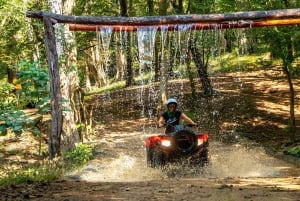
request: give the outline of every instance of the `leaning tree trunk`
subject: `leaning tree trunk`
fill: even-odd
[[[190,84],[192,94],[192,98],[196,98],[196,89],[192,73],[191,67],[190,63],[191,65],[191,54],[189,50],[187,53],[186,64],[187,68],[187,72]]]
[[[285,42],[286,50],[287,51],[281,50],[287,53],[282,57],[283,61],[283,65],[282,67],[283,71],[285,74],[286,75],[289,86],[290,92],[290,118],[289,123],[290,131],[289,129],[290,135],[290,140],[294,142],[296,138],[296,128],[295,111],[294,113],[295,107],[294,109],[295,103],[295,93],[292,80],[292,76],[290,71],[291,67],[291,65],[294,59],[293,52],[292,42],[291,37],[287,36],[285,38],[286,44]]]
[[[289,123],[290,131],[290,135],[291,141],[293,141],[294,142],[296,138],[296,127],[295,114],[294,110],[295,100],[295,93],[292,80],[290,71],[287,69],[289,69],[287,65],[284,64],[282,68],[286,75],[288,82],[290,90],[290,119]]]
[[[206,96],[211,97],[213,94],[213,88],[210,82],[207,71],[208,64],[207,60],[206,62],[201,59],[205,55],[200,54],[199,50],[192,44],[190,42],[189,46],[190,52],[191,50],[192,57],[195,63],[199,77],[201,81],[203,89],[203,93],[205,97]]]

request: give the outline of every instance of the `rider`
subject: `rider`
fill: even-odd
[[[186,121],[189,124],[196,126],[197,124],[184,113],[182,111],[178,110],[177,109],[177,103],[176,99],[172,98],[169,98],[167,101],[166,106],[167,104],[167,110],[161,114],[160,119],[159,117],[158,125],[159,127],[163,127],[166,124],[178,125],[180,120],[182,119]]]

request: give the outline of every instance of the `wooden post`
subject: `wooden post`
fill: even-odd
[[[47,49],[47,55],[49,71],[50,79],[50,94],[51,100],[50,104],[51,108],[51,118],[52,116],[51,124],[51,128],[49,136],[49,155],[50,159],[60,155],[60,146],[62,127],[62,107],[60,83],[58,56],[56,47],[55,32],[52,22],[52,18],[48,17],[43,17],[44,26],[45,32],[45,41]]]

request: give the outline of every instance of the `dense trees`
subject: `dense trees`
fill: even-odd
[[[186,31],[181,36],[174,32],[166,33],[162,31],[156,34],[154,60],[156,79],[160,84],[160,97],[162,104],[167,95],[167,86],[168,80],[174,77],[174,73],[181,65],[188,70],[188,74],[193,89],[193,71],[197,72],[202,82],[204,95],[213,96],[213,90],[210,84],[207,68],[212,57],[235,51],[239,54],[251,54],[258,51],[263,52],[271,51],[273,58],[280,58],[282,62],[282,68],[286,75],[290,88],[290,117],[291,137],[295,139],[295,120],[293,108],[295,103],[292,78],[297,67],[293,63],[299,56],[299,27],[281,28],[251,29],[214,31]],[[81,105],[81,91],[89,91],[96,87],[103,87],[113,80],[124,80],[127,87],[136,84],[134,78],[139,73],[137,37],[137,33],[133,32],[110,33],[109,37],[110,53],[103,56],[103,49],[104,42],[100,32],[67,32],[67,26],[62,27],[63,31],[59,30],[56,23],[56,32],[61,34],[57,39],[60,62],[60,80],[62,87],[61,93],[64,98],[64,106],[70,109],[63,112],[64,117],[62,126],[63,132],[64,150],[68,150],[81,138],[76,128],[84,122]],[[281,0],[264,2],[260,1],[238,1],[222,0],[218,1],[164,0],[151,0],[143,1],[139,0],[99,1],[67,0],[69,1],[60,1],[59,9],[62,14],[70,15],[95,16],[122,16],[129,17],[136,16],[215,13],[249,10],[263,10],[289,8],[296,8],[300,6],[297,0]],[[13,69],[20,61],[37,62],[41,68],[44,68],[47,60],[45,48],[42,22],[34,19],[29,20],[24,17],[24,13],[28,10],[44,10],[53,11],[53,3],[58,2],[49,0],[49,4],[34,0],[30,2],[18,0],[9,1],[3,0],[0,4],[0,28],[1,32],[0,45],[0,63],[2,75],[6,73],[6,69]],[[188,46],[177,46],[183,40]],[[151,72],[152,67],[146,66],[145,71]],[[60,151],[56,150],[52,155],[53,156]]]

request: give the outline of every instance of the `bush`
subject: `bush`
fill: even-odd
[[[291,155],[297,157],[299,157],[300,159],[300,145],[297,145],[297,146],[290,148],[285,151],[286,154]]]
[[[90,144],[78,143],[74,149],[70,151],[63,154],[64,158],[70,162],[70,163],[75,165],[76,166],[80,166],[85,164],[90,160],[92,159],[94,155],[93,150],[94,152],[94,144]]]
[[[65,170],[63,166],[62,160],[59,158],[57,158],[53,160],[44,160],[37,164],[32,164],[26,167],[21,167],[16,168],[13,164],[9,166],[5,169],[1,171],[2,167],[0,170],[0,185],[8,185],[29,182],[49,181],[60,178],[63,174]]]
[[[0,100],[0,110],[6,110],[11,109],[16,107],[18,101],[16,95],[13,93],[12,92],[14,89],[14,85],[6,82],[0,84],[0,95],[1,93]]]

